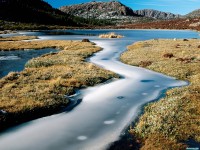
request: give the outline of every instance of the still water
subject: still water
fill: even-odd
[[[122,79],[116,79],[108,83],[80,90],[78,94],[70,98],[75,101],[78,97],[82,99],[80,104],[70,111],[34,120],[11,129],[0,135],[0,149],[5,150],[65,150],[99,150],[109,148],[109,144],[117,140],[129,123],[135,119],[140,111],[141,106],[160,97],[166,89],[173,87],[187,85],[187,82],[175,80],[176,79],[149,70],[124,64],[119,61],[119,57],[122,52],[125,51],[127,46],[137,41],[159,38],[198,38],[198,33],[190,31],[158,30],[86,30],[69,30],[67,31],[59,31],[59,34],[55,34],[44,32],[39,33],[39,38],[42,40],[53,39],[80,40],[84,38],[87,38],[99,46],[103,48],[103,51],[97,53],[87,60],[99,66],[112,71],[122,76]],[[99,39],[96,35],[108,32],[115,32],[124,35],[125,37],[121,39]],[[21,32],[17,34],[26,34],[26,32]],[[72,33],[69,36],[68,33]]]
[[[10,72],[14,72],[21,71],[23,70],[25,65],[27,61],[31,59],[42,55],[43,54],[49,53],[52,52],[56,52],[57,50],[49,48],[45,48],[47,49],[38,50],[34,50],[28,49],[30,50],[16,51],[0,51],[0,78],[4,77],[5,76]]]

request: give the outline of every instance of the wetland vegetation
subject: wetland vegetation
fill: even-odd
[[[145,106],[144,113],[140,117],[134,128],[133,126],[130,130],[130,133],[135,136],[141,141],[143,145],[141,149],[186,149],[187,145],[185,144],[192,139],[195,141],[200,142],[200,109],[199,111],[200,103],[199,101],[200,97],[200,88],[199,84],[200,80],[200,72],[199,74],[200,66],[200,41],[197,39],[176,39],[172,40],[162,39],[156,39],[147,41],[138,42],[128,47],[128,51],[122,54],[121,61],[131,65],[144,67],[167,75],[172,76],[178,79],[186,80],[191,83],[187,86],[179,88],[174,88],[166,92],[166,96],[157,102],[153,102]]]
[[[11,124],[13,124],[39,117],[54,113],[62,109],[60,108],[66,107],[70,100],[64,95],[69,95],[74,93],[76,89],[95,85],[105,81],[112,78],[118,77],[117,75],[109,71],[100,68],[92,64],[85,61],[85,59],[92,55],[92,54],[101,50],[101,48],[96,46],[92,43],[88,42],[71,41],[59,40],[48,40],[46,41],[2,41],[0,47],[1,50],[12,50],[35,49],[39,49],[51,47],[59,49],[58,53],[52,53],[43,55],[37,58],[34,58],[27,62],[25,69],[21,72],[13,72],[9,73],[5,78],[0,79],[0,108],[1,112],[0,117],[0,129],[4,128]]]

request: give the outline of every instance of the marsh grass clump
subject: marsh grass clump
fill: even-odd
[[[140,66],[140,61],[152,61],[151,65],[146,66],[146,68],[169,75],[177,78],[178,79],[188,80],[190,83],[190,85],[184,87],[176,88],[170,90],[166,92],[166,97],[156,102],[151,103],[144,107],[144,114],[142,114],[135,126],[136,127],[131,128],[130,133],[141,139],[142,143],[142,149],[186,149],[188,146],[184,143],[190,139],[197,141],[195,142],[200,142],[200,101],[200,72],[199,74],[200,66],[199,60],[200,50],[197,48],[200,41],[197,39],[191,39],[187,41],[188,45],[184,44],[185,40],[159,40],[152,40],[141,42],[136,43],[128,47],[128,51],[122,54],[121,60],[126,63],[132,65]],[[174,57],[167,59],[160,54],[169,54],[172,53]],[[144,44],[149,44],[149,47],[145,47]],[[176,47],[177,45],[182,45],[177,49]],[[190,47],[187,46],[190,44]]]
[[[152,61],[141,61],[139,64],[140,67],[146,67],[151,65],[152,63]]]
[[[173,53],[166,53],[162,56],[165,58],[170,58],[174,57]]]
[[[100,33],[99,38],[123,38],[125,36],[115,34],[114,32],[110,32],[112,33],[105,34],[101,34]]]
[[[21,42],[12,42],[5,48],[23,49],[28,47],[30,48],[61,47],[64,49],[57,52],[59,53],[54,53],[46,54],[40,57],[32,59],[27,62],[26,67],[22,72],[13,72],[9,74],[5,77],[0,80],[0,110],[6,111],[8,113],[2,117],[5,119],[0,119],[0,131],[3,125],[11,124],[22,121],[26,118],[29,119],[36,115],[39,117],[53,113],[54,113],[61,108],[66,106],[69,102],[64,95],[69,95],[74,93],[76,88],[82,88],[98,84],[114,77],[118,77],[117,75],[109,71],[100,68],[92,64],[85,61],[85,58],[89,57],[94,53],[101,50],[101,48],[95,46],[91,43],[87,42],[69,41],[40,41],[25,42],[19,41]],[[5,44],[4,42],[1,43]]]

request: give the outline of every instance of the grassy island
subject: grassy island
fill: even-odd
[[[175,149],[186,149],[188,141],[192,140],[193,141],[200,142],[200,81],[200,40],[196,39],[178,39],[171,40],[157,39],[146,41],[138,42],[128,47],[128,51],[122,54],[121,59],[123,62],[131,65],[143,67],[171,76],[175,77],[178,79],[186,80],[190,82],[190,85],[184,87],[172,89],[166,92],[166,97],[156,102],[153,102],[145,106],[144,112],[141,116],[135,127],[131,128],[130,133],[135,136],[140,140],[137,141],[142,141],[142,149],[170,149],[168,150]]]
[[[2,41],[0,45],[0,50],[14,50],[33,49],[52,48],[56,48],[60,50],[56,53],[52,53],[43,55],[41,57],[35,58],[27,62],[25,69],[21,72],[13,72],[9,73],[5,78],[0,79],[0,129],[6,128],[7,126],[26,121],[32,119],[55,113],[65,107],[66,107],[69,101],[64,95],[69,95],[74,93],[76,89],[82,88],[95,85],[105,81],[114,77],[118,77],[117,75],[109,71],[100,68],[90,63],[85,61],[85,59],[92,55],[92,54],[101,50],[101,48],[96,46],[92,43],[88,42],[71,41],[59,40],[49,40],[45,41]]]
[[[123,36],[118,34],[116,34],[113,32],[106,34],[101,34],[100,33],[99,38],[123,38]]]

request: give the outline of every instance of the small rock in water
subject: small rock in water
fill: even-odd
[[[125,98],[123,97],[125,96],[119,96],[116,98],[121,99]]]
[[[3,110],[0,110],[0,115],[3,114],[7,114],[7,112]]]
[[[83,39],[82,42],[90,42],[90,40],[88,39]]]
[[[141,80],[141,82],[154,82],[154,80]]]

